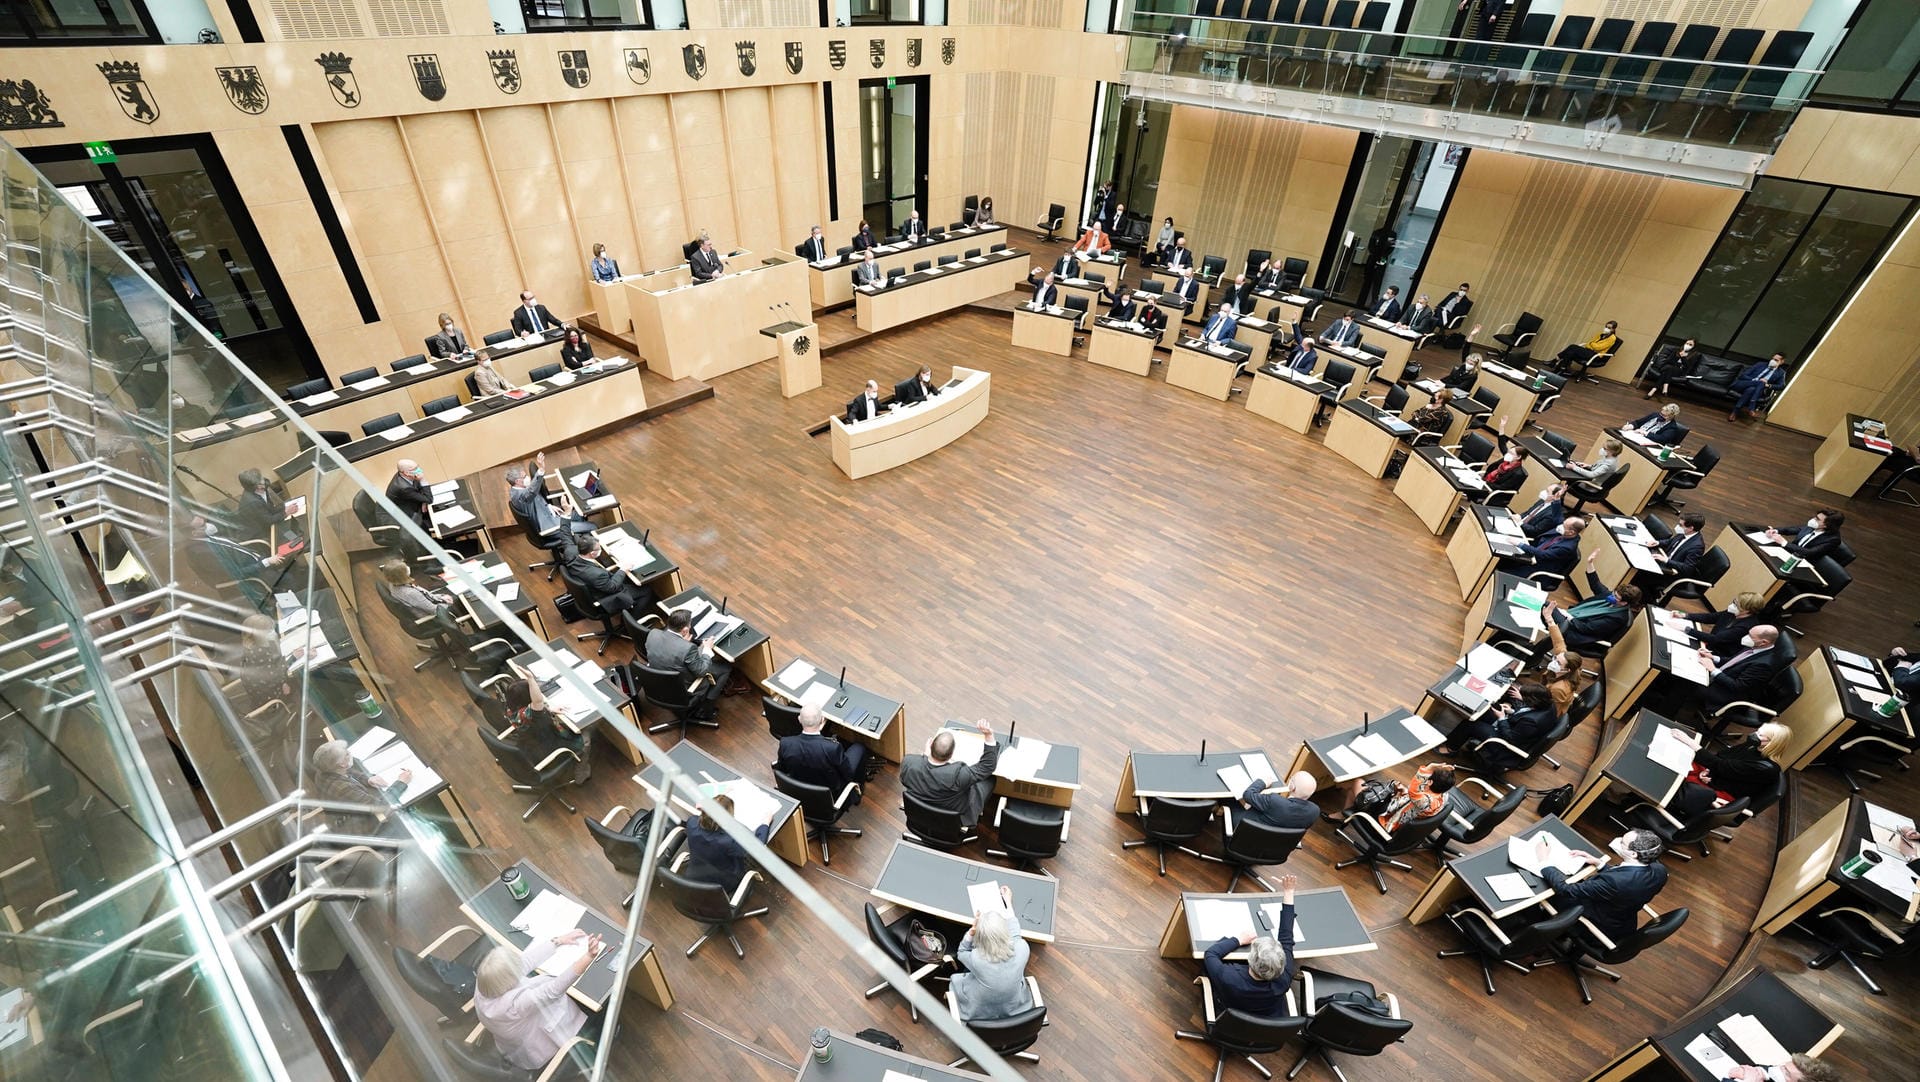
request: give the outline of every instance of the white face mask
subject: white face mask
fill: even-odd
[[[205,532],[209,537],[218,533],[218,528],[216,523],[209,521],[205,524]]]
[[[1618,856],[1624,859],[1631,859],[1631,852],[1625,842],[1625,837],[1621,836],[1614,839],[1609,842],[1609,849]]]
[[[1751,635],[1743,635],[1740,641],[1743,648],[1754,648],[1755,642]]]
[[[1510,452],[1504,456],[1504,461],[1508,463],[1515,463],[1519,461],[1519,457],[1517,453]]]
[[[1556,674],[1564,673],[1565,669],[1565,664],[1559,656],[1554,656],[1549,659],[1546,667],[1548,672]]]
[[[1817,517],[1808,519],[1806,524],[1806,528],[1817,531],[1822,530],[1822,521]]]
[[[1550,489],[1544,489],[1539,491],[1538,496],[1538,500],[1542,502],[1549,502],[1553,497]]]

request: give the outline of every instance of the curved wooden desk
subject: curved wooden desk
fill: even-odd
[[[987,416],[989,405],[990,373],[954,366],[953,381],[933,400],[849,426],[839,417],[831,419],[832,461],[849,477],[856,479],[899,466],[942,448],[968,432]]]

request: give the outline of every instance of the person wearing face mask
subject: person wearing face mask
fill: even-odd
[[[1441,381],[1446,387],[1462,392],[1470,391],[1477,380],[1478,370],[1484,359],[1481,354],[1475,353],[1468,356],[1457,366],[1448,372]]]
[[[1679,343],[1670,343],[1662,347],[1649,364],[1645,374],[1650,386],[1644,398],[1651,399],[1657,394],[1664,397],[1668,395],[1671,382],[1689,376],[1699,359],[1696,339],[1689,338]]]
[[[1737,421],[1745,415],[1750,415],[1762,404],[1784,387],[1786,381],[1785,360],[1782,354],[1775,352],[1768,361],[1751,365],[1744,369],[1728,389],[1737,395],[1736,403],[1729,413],[1728,420]]]
[[[1601,443],[1599,456],[1593,463],[1567,462],[1567,469],[1595,486],[1599,486],[1623,468],[1619,453],[1623,450],[1623,444],[1619,440],[1607,439]]]
[[[1167,265],[1170,254],[1174,246],[1176,233],[1173,218],[1169,216],[1164,219],[1163,225],[1157,234],[1153,251],[1148,257],[1149,265],[1163,266]]]
[[[1516,443],[1511,443],[1502,435],[1502,442],[1506,444],[1501,457],[1493,461],[1483,474],[1482,479],[1492,492],[1502,492],[1517,493],[1528,477],[1524,462],[1527,456],[1525,449]]]
[[[1920,698],[1920,660],[1910,655],[1904,647],[1893,647],[1883,663],[1892,681],[1895,690],[1911,702]]]
[[[1692,512],[1685,512],[1680,515],[1675,531],[1666,539],[1648,544],[1654,558],[1659,563],[1663,574],[1681,579],[1691,574],[1704,555],[1706,548],[1702,534],[1705,520],[1702,515]]]
[[[617,262],[606,255],[606,247],[604,243],[595,243],[592,248],[592,258],[590,264],[590,273],[594,281],[601,284],[611,284],[621,277]]]
[[[1568,344],[1547,365],[1557,372],[1567,372],[1573,364],[1589,364],[1597,355],[1614,353],[1619,347],[1621,340],[1617,333],[1617,324],[1609,319],[1593,339],[1584,344]]]
[[[1402,313],[1398,326],[1418,334],[1426,334],[1437,328],[1437,314],[1431,305],[1427,294],[1423,293],[1418,295],[1414,304]]]
[[[1434,393],[1430,401],[1407,418],[1407,422],[1419,432],[1444,433],[1453,421],[1453,412],[1449,405],[1456,393],[1452,388],[1443,388]]]
[[[1626,428],[1657,444],[1676,446],[1682,442],[1690,431],[1688,427],[1677,420],[1681,410],[1678,404],[1669,403],[1656,412],[1647,414],[1631,422]]]
[[[482,357],[472,375],[475,386],[480,396],[490,396],[504,393],[518,389],[517,384],[499,370],[491,357]]]
[[[1586,560],[1586,576],[1590,597],[1566,610],[1551,602],[1546,603],[1545,613],[1558,628],[1567,647],[1577,653],[1590,654],[1604,650],[1601,644],[1612,644],[1624,633],[1644,604],[1644,595],[1638,587],[1627,583],[1609,591],[1595,571],[1597,553]]]
[[[1538,679],[1544,684],[1552,698],[1556,714],[1565,714],[1589,678],[1583,666],[1583,659],[1568,648],[1558,623],[1546,620],[1545,625],[1549,639],[1549,650],[1539,661]]]
[[[1360,328],[1357,317],[1362,313],[1349,312],[1329,326],[1318,335],[1320,341],[1337,347],[1352,348],[1360,339]]]
[[[848,424],[869,420],[879,416],[880,408],[877,381],[869,380],[865,385],[862,394],[848,403],[843,421]]]
[[[1566,508],[1563,502],[1565,487],[1563,483],[1555,482],[1537,492],[1537,501],[1518,513],[1519,521],[1524,536],[1537,537],[1558,527],[1565,517]]]
[[[1824,509],[1816,512],[1803,526],[1788,525],[1770,528],[1765,533],[1773,544],[1785,547],[1788,552],[1804,560],[1833,555],[1841,543],[1840,529],[1844,522],[1844,514],[1836,509]]]
[[[442,312],[438,318],[439,331],[425,340],[425,344],[430,355],[437,359],[451,358],[469,351],[471,347],[463,332],[459,330],[450,314]]]
[[[1741,649],[1721,661],[1708,647],[1700,647],[1701,663],[1711,677],[1704,689],[1688,681],[1682,693],[1683,697],[1696,698],[1702,715],[1710,717],[1732,702],[1749,701],[1763,692],[1773,677],[1778,659],[1777,644],[1779,633],[1775,625],[1757,624],[1741,639]],[[1716,739],[1730,721],[1724,718],[1713,728],[1712,734]]]
[[[1791,731],[1786,725],[1776,722],[1767,722],[1723,753],[1697,750],[1692,767],[1679,789],[1666,805],[1668,811],[1683,821],[1743,797],[1754,800],[1769,798],[1775,793],[1786,761]],[[1701,739],[1696,733],[1692,738],[1696,748],[1700,750]]]
[[[1519,767],[1524,753],[1554,729],[1560,713],[1549,690],[1542,683],[1514,683],[1503,700],[1478,717],[1463,722],[1453,730],[1440,753],[1452,755],[1455,749],[1473,752],[1487,771],[1501,772]],[[1482,744],[1489,740],[1499,740],[1500,744]]]
[[[1399,291],[1397,287],[1388,285],[1369,314],[1373,317],[1390,324],[1398,321],[1403,307],[1398,295]]]
[[[533,291],[524,289],[520,294],[520,306],[515,309],[509,322],[516,335],[527,336],[546,333],[562,325],[543,304],[539,303]]]
[[[561,348],[561,360],[567,370],[578,371],[594,360],[594,355],[590,342],[577,327],[568,329]]]
[[[1237,315],[1243,315],[1252,311],[1256,303],[1256,299],[1253,294],[1253,287],[1243,273],[1235,277],[1231,285],[1222,292],[1218,299],[1220,303],[1231,307]]]
[[[1704,645],[1717,655],[1727,656],[1741,649],[1741,643],[1751,630],[1761,622],[1765,599],[1757,592],[1741,592],[1723,610],[1703,613],[1681,612],[1680,616],[1687,621],[1704,626],[1705,630],[1699,631]]]
[[[386,489],[386,496],[402,513],[411,517],[423,530],[429,527],[429,515],[433,498],[428,485],[424,480],[424,471],[415,460],[408,459],[397,460],[395,472]]]
[[[286,498],[279,493],[260,470],[249,468],[236,475],[240,490],[233,516],[233,536],[240,540],[264,541],[273,539],[276,529],[284,536],[283,540],[299,536],[298,525],[286,517]]]
[[[1557,906],[1582,905],[1586,920],[1611,942],[1618,944],[1637,931],[1639,910],[1655,899],[1667,882],[1666,868],[1656,862],[1666,847],[1657,834],[1650,830],[1635,827],[1610,841],[1609,848],[1620,861],[1616,866],[1600,868],[1602,858],[1581,849],[1572,853],[1578,860],[1600,869],[1576,883],[1555,867],[1547,866],[1540,875],[1553,892],[1552,902]],[[1535,841],[1540,860],[1548,859],[1548,840],[1543,836]]]
[[[1546,572],[1565,577],[1574,568],[1579,556],[1578,534],[1586,527],[1586,519],[1576,515],[1569,515],[1555,525],[1553,529],[1535,536],[1531,542],[1519,547],[1519,552],[1512,556],[1501,556],[1500,565],[1510,570]]]

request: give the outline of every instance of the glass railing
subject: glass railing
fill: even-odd
[[[1441,113],[1583,130],[1591,134],[1632,136],[1763,154],[1772,152],[1802,105],[1818,71],[1761,67],[1466,40],[1135,12],[1131,18],[1128,72],[1197,78],[1224,87],[1269,91],[1270,103],[1309,104],[1319,98],[1365,101]]]
[[[858,915],[837,911],[615,706],[606,677],[534,634],[494,591],[484,533],[442,518],[431,536],[218,344],[10,147],[0,144],[0,280],[0,827],[0,1077],[177,1080],[319,1077],[333,1058],[358,1077],[496,1078],[501,1054],[474,1015],[474,969],[500,943],[525,943],[512,921],[539,901],[512,893],[545,873],[605,941],[569,994],[604,1022],[596,1036],[559,1051],[592,1079],[653,1077],[682,1055],[683,1034],[657,1035],[690,930],[656,883],[662,862],[677,859],[675,819],[703,811],[746,848],[760,874],[778,885],[777,917],[808,955],[763,957],[762,967],[839,964],[879,973],[959,1052],[996,1079],[1019,1077],[869,941]],[[481,737],[506,725],[497,696],[531,673],[570,725],[648,762],[658,788],[633,787],[632,810],[580,807],[564,856],[534,842],[519,813],[537,794],[517,793]],[[421,615],[375,585],[391,567],[396,587],[424,586],[439,594]],[[822,1018],[790,1017],[786,1047],[802,1047]],[[532,815],[564,818],[565,788]],[[588,835],[588,817],[614,828],[604,848]],[[468,488],[455,499],[487,515]]]

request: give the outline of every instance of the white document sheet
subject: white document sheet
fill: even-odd
[[[966,888],[970,908],[977,913],[998,913],[1011,920],[1015,916],[1000,895],[1000,885],[996,879],[971,884]]]
[[[1766,544],[1770,542],[1770,538],[1765,531],[1749,531],[1744,536],[1757,544]]]
[[[1541,630],[1545,627],[1542,616],[1539,610],[1529,609],[1516,605],[1508,605],[1508,615],[1516,626],[1528,631]]]
[[[1648,757],[1655,762],[1679,774],[1687,773],[1693,762],[1696,749],[1691,742],[1682,735],[1681,731],[1671,726],[1661,725],[1649,744]]]
[[[412,427],[405,425],[401,425],[380,432],[379,435],[390,442],[397,442],[411,437],[414,433]]]
[[[23,1000],[25,993],[23,989],[9,989],[0,993],[0,1049],[4,1049],[27,1038],[30,1034],[29,1015],[24,1011],[19,1018],[12,1022],[5,1021],[13,1012],[16,1006]]]
[[[1877,674],[1857,669],[1847,665],[1840,665],[1838,671],[1848,683],[1860,687],[1878,690],[1884,687]]]
[[[338,392],[334,390],[328,390],[296,400],[301,404],[311,406],[325,404],[338,400],[339,396]]]
[[[1350,777],[1369,773],[1372,768],[1368,761],[1344,744],[1330,749],[1328,756],[1341,777]]]
[[[1504,902],[1515,901],[1530,897],[1535,893],[1523,877],[1516,873],[1505,873],[1487,877],[1487,884],[1498,899]]]
[[[1051,744],[1032,738],[1022,738],[1011,747],[1003,747],[996,764],[996,773],[1011,780],[1032,780],[1043,769],[1050,755]]]
[[[1756,1065],[1775,1066],[1787,1061],[1792,1056],[1766,1028],[1758,1019],[1750,1015],[1735,1015],[1722,1020],[1718,1027],[1746,1056],[1749,1062]]]
[[[373,726],[361,737],[353,742],[348,749],[351,757],[364,763],[369,756],[386,746],[396,736],[393,732],[381,726]]]
[[[511,927],[528,935],[534,939],[553,938],[577,927],[585,911],[584,906],[553,891],[542,889],[511,923]]]
[[[1422,744],[1430,744],[1437,745],[1444,742],[1444,737],[1423,718],[1418,715],[1410,715],[1401,722],[1411,735]]]
[[[1793,555],[1784,547],[1773,545],[1760,545],[1760,551],[1779,561],[1785,561]]]
[[[376,376],[375,377],[346,385],[357,391],[361,391],[386,386],[391,382],[386,377]]]
[[[1251,784],[1253,779],[1244,767],[1236,763],[1228,766],[1217,768],[1215,772],[1227,790],[1236,795],[1244,792]]]
[[[800,703],[803,708],[809,707],[823,709],[836,696],[838,689],[834,684],[823,684],[811,685],[799,698]]]
[[[1856,668],[1870,670],[1874,667],[1873,662],[1870,658],[1856,653],[1838,648],[1830,648],[1835,658],[1844,664],[1852,666]]]
[[[1348,747],[1371,763],[1375,768],[1383,768],[1398,762],[1401,758],[1400,754],[1387,739],[1377,732],[1373,732],[1349,741]]]
[[[955,746],[953,760],[970,765],[977,764],[984,752],[985,739],[977,730],[955,729],[945,729],[953,738]]]
[[[429,492],[437,496],[456,492],[460,485],[458,479],[445,481],[429,486]]]
[[[783,669],[776,678],[777,683],[789,689],[798,690],[811,680],[817,671],[812,664],[802,659],[796,659]]]
[[[471,409],[465,406],[456,406],[431,415],[436,419],[449,423],[462,420],[472,415]]]
[[[1539,876],[1547,866],[1557,868],[1565,875],[1572,875],[1584,866],[1584,862],[1572,855],[1572,851],[1554,835],[1547,833],[1524,838],[1519,836],[1509,837],[1507,847],[1507,855],[1510,864]],[[1537,856],[1536,845],[1538,837],[1546,837],[1548,844],[1547,860],[1541,861]]]
[[[1514,662],[1512,657],[1497,647],[1486,643],[1482,643],[1475,646],[1465,657],[1465,667],[1469,675],[1485,679]]]
[[[496,587],[495,596],[500,601],[510,603],[518,599],[520,592],[519,584],[515,582],[507,582]]]
[[[735,819],[751,828],[771,821],[780,809],[780,802],[764,789],[748,779],[735,779],[724,786],[724,792],[733,799]]]
[[[1251,914],[1245,902],[1219,899],[1196,899],[1186,903],[1191,935],[1197,941],[1210,942],[1229,936],[1236,938],[1254,929]]]
[[[1690,649],[1676,649],[1670,653],[1670,666],[1674,675],[1703,686],[1707,685],[1711,679],[1697,653]]]
[[[1667,641],[1674,643],[1691,651],[1690,640],[1692,636],[1683,628],[1671,626],[1655,620],[1653,627],[1656,634]]]
[[[1916,880],[1914,874],[1909,871],[1904,861],[1894,858],[1884,858],[1870,867],[1862,877],[1904,900],[1911,898]],[[1861,842],[1860,851],[1878,848],[1872,841]]]
[[[586,940],[579,942],[559,945],[536,967],[536,971],[543,974],[556,975],[565,973],[584,953],[587,948]]]
[[[435,508],[430,511],[430,520],[435,528],[441,530],[456,529],[474,521],[476,516],[461,506],[454,505],[441,508]]]
[[[1710,1077],[1721,1079],[1727,1078],[1734,1067],[1740,1066],[1704,1033],[1697,1036],[1685,1046],[1685,1051],[1704,1068]]]
[[[1262,780],[1272,782],[1284,780],[1280,778],[1263,752],[1243,753],[1240,757],[1241,766],[1248,774],[1251,780]]]

